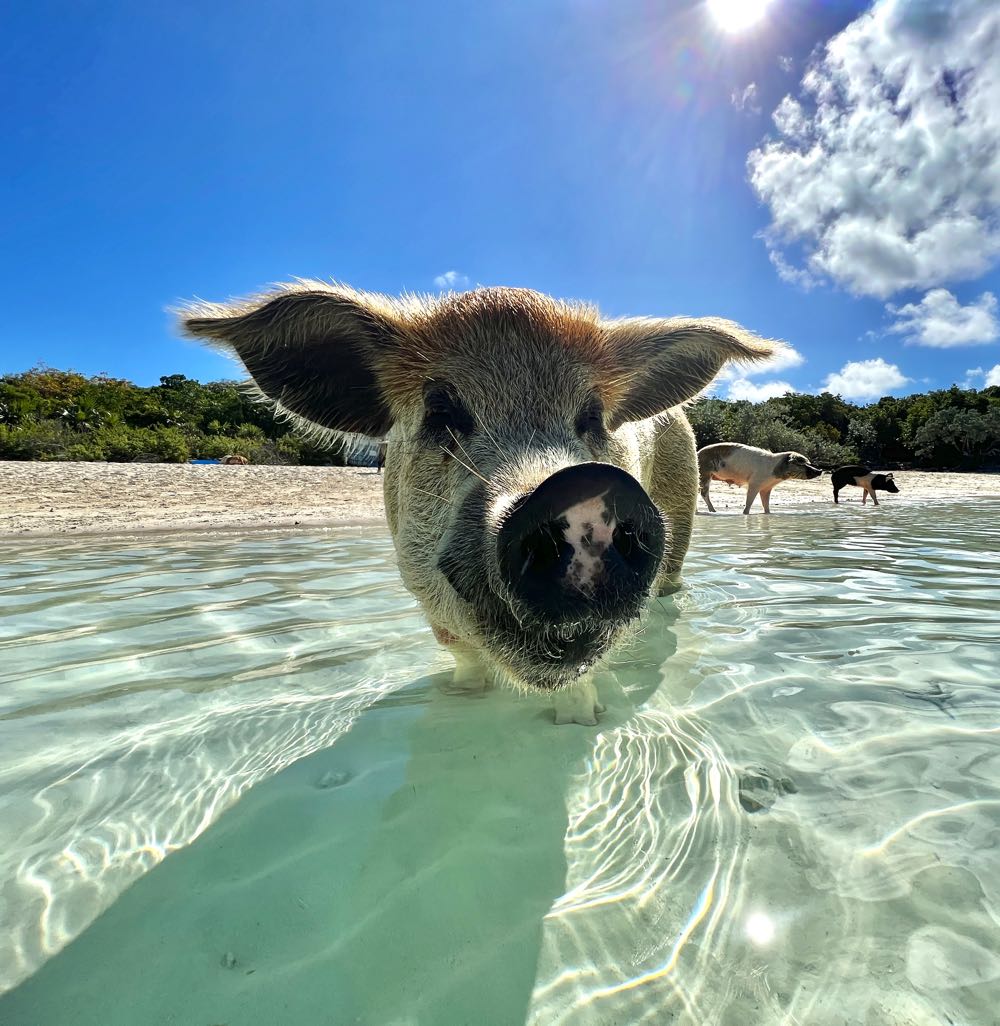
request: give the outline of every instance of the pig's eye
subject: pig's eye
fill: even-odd
[[[577,418],[575,425],[575,429],[578,435],[591,434],[600,434],[604,429],[603,410],[600,404],[596,400],[583,409]]]
[[[453,435],[467,435],[472,432],[474,425],[473,419],[463,404],[447,388],[435,387],[426,392],[424,403],[425,407],[423,429],[436,443]]]

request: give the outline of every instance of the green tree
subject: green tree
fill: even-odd
[[[948,468],[973,468],[981,466],[1000,455],[1000,410],[993,408],[982,414],[979,410],[946,408],[938,410],[929,416],[914,434],[914,448],[917,456],[925,462]]]
[[[104,374],[92,376],[40,366],[22,373],[0,376],[0,459],[178,460],[217,457],[240,451],[252,460],[323,465],[344,464],[345,450],[302,437],[232,380],[202,384],[181,374],[163,376],[157,385],[146,388]],[[826,468],[862,459],[886,467],[908,465],[973,469],[1000,464],[1000,386],[974,391],[955,387],[907,397],[887,397],[863,408],[834,395],[793,393],[758,404],[709,398],[692,405],[689,412],[699,446],[725,441],[742,442],[774,450],[796,449]]]

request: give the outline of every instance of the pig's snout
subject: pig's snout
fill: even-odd
[[[501,573],[515,600],[550,623],[579,621],[595,614],[605,617],[633,616],[636,604],[644,599],[655,578],[664,550],[664,526],[662,517],[638,481],[624,471],[610,464],[586,463],[559,470],[515,503],[498,532],[498,554]]]

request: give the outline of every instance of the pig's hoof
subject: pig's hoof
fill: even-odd
[[[350,780],[351,775],[348,771],[342,770],[334,771],[328,770],[317,780],[315,786],[319,789],[324,790],[336,788],[344,785]]]
[[[485,670],[481,669],[477,672],[460,674],[456,672],[449,683],[444,686],[444,690],[451,694],[460,695],[480,695],[492,686],[491,682]]]
[[[657,593],[657,597],[666,597],[676,593],[682,588],[683,583],[679,572],[666,575],[658,584]]]
[[[456,665],[450,682],[442,688],[448,693],[457,694],[478,695],[490,688],[492,684],[492,674],[476,655],[464,650],[458,650],[453,653]]]
[[[596,686],[592,682],[586,681],[554,693],[555,722],[557,725],[573,723],[589,726],[597,725],[597,716],[605,711],[605,706],[598,701]]]

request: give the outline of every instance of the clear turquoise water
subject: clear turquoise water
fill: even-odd
[[[599,728],[553,727],[544,700],[495,690],[479,698],[448,694],[445,657],[397,579],[390,541],[380,530],[5,544],[0,622],[0,989],[2,1026],[154,1024],[700,1024],[996,1024],[1000,1006],[1000,500],[978,502],[786,509],[770,517],[700,516],[684,593],[655,607],[642,638],[599,677],[608,710]]]

